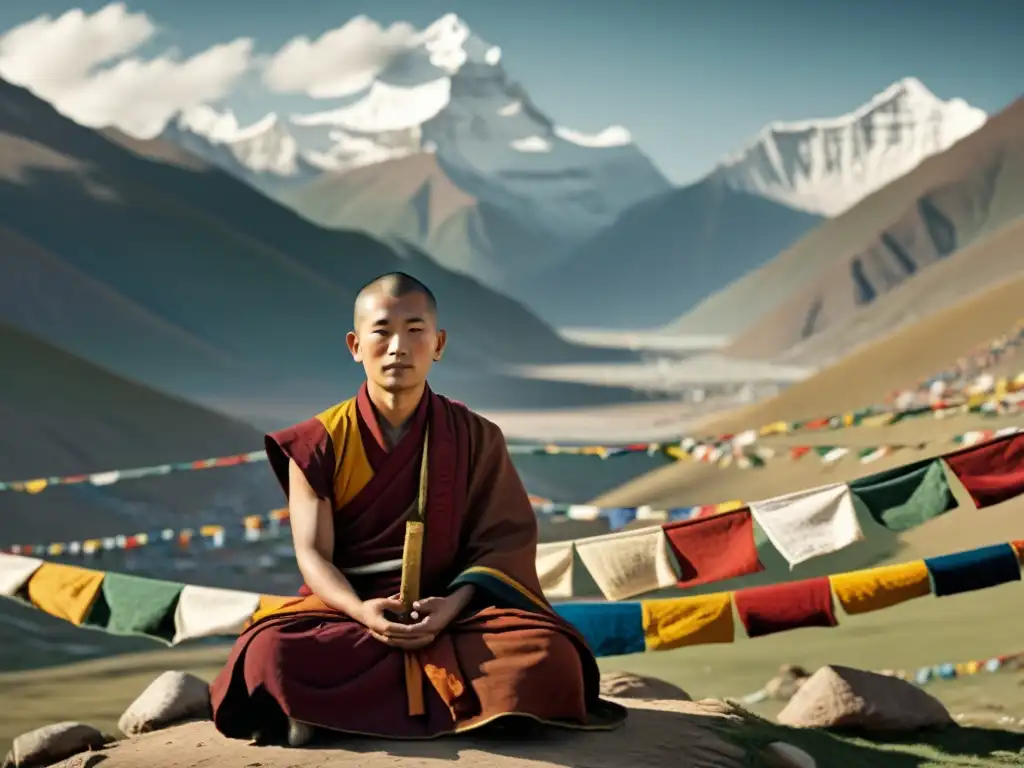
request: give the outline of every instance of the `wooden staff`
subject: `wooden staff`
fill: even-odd
[[[421,596],[422,554],[425,529],[425,518],[427,495],[429,426],[425,433],[420,472],[418,496],[415,508],[411,511],[406,523],[399,598],[404,607],[406,620],[410,619],[414,604]],[[405,652],[405,675],[409,715],[413,716],[425,714],[425,705],[423,693],[423,673],[417,658],[410,652]]]

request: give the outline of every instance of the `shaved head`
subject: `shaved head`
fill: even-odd
[[[358,327],[361,314],[361,307],[366,299],[373,296],[383,296],[397,299],[412,294],[420,294],[425,298],[429,310],[436,318],[437,310],[437,305],[435,297],[431,291],[425,284],[405,272],[390,272],[376,278],[362,287],[356,297],[354,304],[354,314],[353,319],[354,327]]]

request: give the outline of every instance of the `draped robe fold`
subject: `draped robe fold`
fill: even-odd
[[[427,390],[403,438],[389,452],[364,386],[357,396],[293,427],[266,436],[266,447],[272,467],[287,496],[289,459],[296,462],[319,497],[330,500],[334,514],[335,539],[333,560],[362,599],[395,595],[399,590],[406,520],[416,501],[425,433],[428,437],[427,491],[421,573],[423,597],[447,594],[466,583],[476,587],[471,605],[427,648],[409,653],[385,645],[370,637],[363,626],[325,604],[304,586],[297,597],[260,610],[237,641],[227,663],[210,687],[214,721],[221,733],[238,739],[283,727],[284,717],[335,731],[395,738],[426,738],[470,730],[506,715],[523,716],[546,723],[585,729],[613,728],[625,719],[625,709],[599,698],[599,673],[594,656],[579,633],[556,614],[543,596],[536,570],[537,521],[498,427],[459,404]],[[420,714],[413,714],[406,670],[410,663],[421,689]]]

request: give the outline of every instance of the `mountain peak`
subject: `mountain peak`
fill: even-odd
[[[739,151],[726,157],[713,173],[730,187],[765,197],[804,211],[829,216],[838,215],[874,191],[913,169],[923,160],[946,149],[984,124],[987,115],[961,99],[940,100],[916,77],[905,77],[894,83],[851,112],[837,117],[770,123]]]

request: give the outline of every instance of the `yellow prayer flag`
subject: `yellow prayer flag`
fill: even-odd
[[[721,502],[715,505],[714,514],[720,514],[738,510],[746,506],[745,502],[738,500],[731,500],[729,501]]]
[[[24,490],[30,494],[36,494],[44,490],[48,485],[48,480],[44,478],[29,480],[24,483]]]
[[[27,586],[28,597],[34,606],[51,615],[80,626],[89,614],[105,576],[104,572],[60,564],[45,562],[33,575]]]
[[[677,445],[668,445],[664,447],[665,454],[678,461],[682,461],[691,457]]]
[[[868,569],[829,576],[832,589],[847,614],[859,614],[882,609],[932,593],[929,572],[923,559],[913,562]]]
[[[646,650],[650,651],[671,649],[692,645],[733,642],[735,634],[732,607],[732,593],[726,592],[690,597],[641,601]]]

